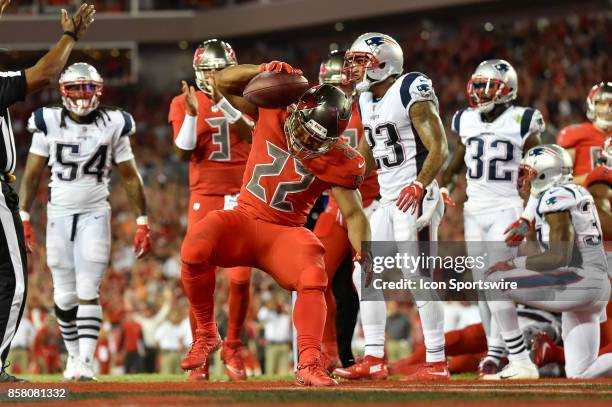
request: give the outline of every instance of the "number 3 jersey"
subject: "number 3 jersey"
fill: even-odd
[[[582,269],[586,272],[603,275],[607,272],[612,278],[612,273],[609,268],[604,251],[603,244],[601,225],[593,197],[584,187],[574,184],[567,184],[549,188],[539,198],[536,209],[535,226],[538,240],[542,246],[546,247],[550,239],[550,228],[545,216],[552,213],[568,211],[572,225],[575,244],[570,265]]]
[[[464,160],[467,168],[466,176],[467,184],[466,191],[468,198],[464,206],[465,213],[479,213],[515,207],[522,207],[523,202],[518,193],[517,187],[518,167],[522,158],[524,143],[531,134],[542,133],[546,128],[540,112],[536,109],[514,106],[510,106],[492,122],[483,122],[480,111],[476,108],[469,108],[457,111],[453,117],[451,125],[452,131],[458,134],[466,149]]]
[[[30,153],[48,158],[48,164],[50,172],[48,213],[53,215],[60,216],[82,213],[97,209],[108,208],[109,184],[112,163],[120,163],[134,158],[128,137],[135,132],[135,124],[131,115],[121,110],[102,109],[98,118],[90,124],[80,124],[73,121],[61,107],[45,107],[37,110],[29,118],[28,129],[33,135]]]
[[[412,124],[408,113],[414,103],[422,101],[431,101],[439,105],[430,79],[421,73],[412,72],[401,76],[395,81],[382,98],[376,100],[371,92],[365,92],[360,95],[359,104],[366,139],[371,148],[377,167],[377,172],[381,198],[381,202],[391,202],[397,199],[402,188],[414,181],[420,171],[428,152]]]
[[[243,180],[243,185],[238,198],[238,209],[243,210],[257,218],[268,222],[290,226],[303,226],[312,207],[322,192],[331,187],[338,186],[350,189],[357,189],[362,183],[365,170],[365,161],[361,155],[341,140],[326,154],[313,158],[302,160],[295,158],[289,153],[283,128],[287,115],[286,109],[259,109],[259,116],[253,135],[253,142]]]

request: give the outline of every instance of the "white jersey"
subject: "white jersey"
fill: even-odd
[[[569,212],[574,232],[575,246],[572,255],[572,261],[570,265],[584,270],[589,273],[609,273],[608,267],[603,245],[601,226],[593,198],[589,192],[581,186],[574,184],[568,184],[552,187],[545,191],[539,199],[536,210],[535,224],[538,240],[542,246],[546,247],[550,239],[550,227],[546,221],[546,214],[551,213],[565,211]]]
[[[391,202],[397,199],[401,190],[415,180],[420,171],[428,152],[412,125],[409,115],[410,108],[415,102],[424,101],[433,101],[437,106],[438,102],[430,79],[421,73],[412,72],[399,77],[380,100],[375,100],[371,92],[365,92],[360,95],[359,106],[366,138],[377,164],[378,181],[380,186],[381,202]]]
[[[129,136],[135,132],[135,124],[131,115],[123,111],[110,109],[102,111],[99,118],[92,123],[86,124],[75,123],[65,112],[62,123],[62,107],[46,107],[37,110],[32,114],[28,122],[28,130],[34,134],[29,152],[37,155],[47,157],[50,174],[48,211],[50,215],[61,216],[86,212],[98,209],[109,208],[108,202],[110,173],[112,164],[126,161],[134,158],[130,145]]]
[[[458,134],[466,149],[464,160],[467,167],[466,177],[467,183],[466,193],[468,198],[464,206],[465,213],[480,213],[515,207],[522,207],[523,202],[518,193],[517,187],[518,167],[522,158],[524,143],[531,134],[542,133],[545,129],[544,121],[540,112],[536,109],[515,106],[511,106],[491,123],[483,121],[479,109],[471,108],[460,110],[453,116],[451,130]]]

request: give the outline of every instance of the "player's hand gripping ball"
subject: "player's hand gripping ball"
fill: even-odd
[[[281,108],[296,102],[309,87],[308,80],[303,76],[301,71],[284,62],[274,61],[266,64],[261,64],[259,74],[252,78],[243,91],[243,95],[247,101],[259,107],[266,108]]]

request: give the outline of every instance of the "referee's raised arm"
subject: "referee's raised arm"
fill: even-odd
[[[63,34],[54,47],[33,66],[25,70],[0,72],[0,382],[9,382],[24,381],[5,372],[11,342],[19,325],[25,305],[27,289],[27,260],[23,227],[18,208],[19,198],[9,183],[14,180],[13,172],[16,164],[14,137],[10,120],[9,107],[16,102],[25,99],[26,95],[50,83],[64,67],[76,41],[84,34],[94,19],[95,10],[93,5],[82,4],[72,17],[62,9],[60,20]],[[10,2],[10,0],[0,0],[0,16]]]

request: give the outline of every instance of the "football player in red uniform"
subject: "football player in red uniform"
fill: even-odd
[[[303,226],[308,213],[321,193],[330,188],[346,220],[351,242],[357,254],[355,258],[366,272],[371,271],[371,253],[362,248],[362,241],[370,241],[369,224],[361,204],[361,198],[356,190],[362,183],[365,164],[363,157],[339,138],[350,120],[351,108],[350,101],[342,91],[330,85],[320,85],[307,90],[297,103],[286,109],[256,109],[244,110],[258,120],[253,136],[253,143],[236,209],[212,211],[189,229],[182,247],[182,275],[185,291],[196,316],[198,329],[190,351],[181,363],[182,369],[191,369],[205,364],[219,341],[214,318],[215,266],[228,267],[244,265],[260,268],[271,275],[285,289],[297,291],[293,319],[298,335],[298,352],[297,383],[301,385],[330,386],[338,384],[321,367],[321,343],[326,315],[324,292],[328,286],[324,263],[324,247],[316,236]],[[215,73],[215,81],[222,93],[239,96],[248,82],[261,71],[294,72],[290,65],[275,61],[267,64],[231,67]]]
[[[337,270],[343,261],[351,252],[351,243],[349,239],[346,222],[335,199],[331,197],[325,211],[321,213],[314,228],[314,232],[325,248],[325,263],[328,279],[328,287],[325,293],[327,312],[323,337],[323,360],[327,370],[332,371],[337,365],[339,360],[338,345],[336,334],[336,304],[331,285]],[[335,51],[329,54],[329,58],[320,65],[319,84],[329,84],[339,87],[349,98],[354,90],[352,84],[348,84],[343,73],[344,51]],[[357,101],[352,99],[352,115],[347,127],[341,137],[353,148],[357,148],[359,142],[363,136],[363,128]],[[371,171],[359,189],[366,214],[375,208],[379,190],[376,173]],[[354,331],[354,322],[351,327]]]
[[[237,65],[235,53],[228,43],[215,39],[204,42],[196,49],[193,62],[199,92],[182,82],[182,94],[174,98],[171,104],[168,121],[173,125],[175,149],[179,158],[189,162],[189,175],[190,197],[188,219],[189,229],[211,211],[222,209],[231,209],[236,203],[250,148],[252,122],[233,106],[239,106],[240,101],[234,101],[231,96],[224,97],[214,87],[213,72]],[[223,344],[222,357],[228,376],[236,380],[246,379],[246,373],[240,350],[241,346],[240,335],[249,305],[250,267],[235,267],[228,269],[230,284],[229,307],[229,320],[226,340]],[[189,380],[208,380],[208,366],[192,370]],[[195,317],[190,313],[193,334],[195,335]]]
[[[557,144],[566,149],[572,157],[574,164],[574,183],[582,184],[591,170],[595,167],[606,138],[612,136],[612,82],[602,82],[592,87],[587,98],[587,117],[591,121],[576,125],[572,125],[562,129],[557,138]]]

